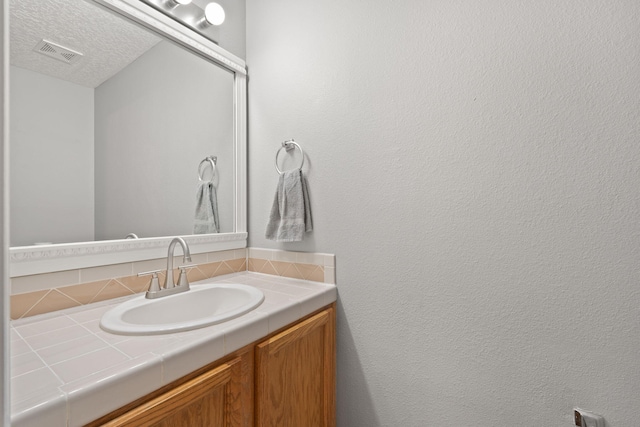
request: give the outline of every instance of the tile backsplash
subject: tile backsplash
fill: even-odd
[[[17,319],[144,292],[148,289],[150,276],[137,276],[141,272],[166,269],[166,258],[152,260],[25,276],[11,278],[11,319]],[[335,256],[330,254],[292,252],[279,250],[248,248],[192,255],[193,268],[188,271],[189,282],[193,282],[234,272],[249,271],[326,283],[335,284]],[[163,272],[159,274],[162,283],[164,276]]]
[[[331,254],[295,252],[277,250],[254,248],[248,248],[248,270],[255,272],[326,283],[335,284],[335,256]]]

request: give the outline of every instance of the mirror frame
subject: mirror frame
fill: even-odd
[[[246,248],[247,244],[247,146],[247,75],[245,62],[194,31],[138,0],[85,0],[96,5],[109,10],[149,29],[233,73],[234,77],[234,188],[235,209],[234,220],[234,232],[214,234],[179,236],[187,240],[192,254],[225,250]],[[15,277],[59,271],[162,258],[166,257],[167,247],[174,236],[148,238],[112,240],[33,246],[14,247],[9,249],[10,267],[10,276]]]

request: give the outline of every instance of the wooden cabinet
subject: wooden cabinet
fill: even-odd
[[[256,419],[256,427],[335,427],[335,321],[332,307],[278,334],[256,346],[255,403]]]
[[[331,306],[255,344],[250,345],[153,393],[88,424],[87,427],[105,426],[114,427],[183,427],[187,426],[220,427],[335,427],[335,308]]]
[[[180,385],[102,425],[112,427],[143,427],[174,427],[197,426],[244,427],[250,426],[243,417],[242,380],[242,357],[235,358],[216,367]]]

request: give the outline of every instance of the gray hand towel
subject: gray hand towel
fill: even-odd
[[[277,190],[274,199],[265,235],[267,239],[282,242],[295,242],[303,240],[304,233],[309,232],[313,229],[307,182],[304,176],[300,170],[287,171],[280,175]]]
[[[219,224],[217,198],[217,190],[211,182],[201,182],[197,190],[196,201],[195,218],[193,232],[195,234],[200,234],[219,233]]]

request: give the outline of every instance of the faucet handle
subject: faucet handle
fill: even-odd
[[[138,273],[138,277],[144,276],[147,275],[152,275],[151,281],[148,289],[147,293],[151,293],[160,291],[160,286],[159,282],[158,273],[162,271],[163,270],[156,270],[154,271],[150,271]]]
[[[177,285],[175,286],[185,286],[189,289],[189,284],[187,276],[186,270],[189,269],[196,267],[196,265],[184,265],[177,267],[180,269],[180,273]]]

